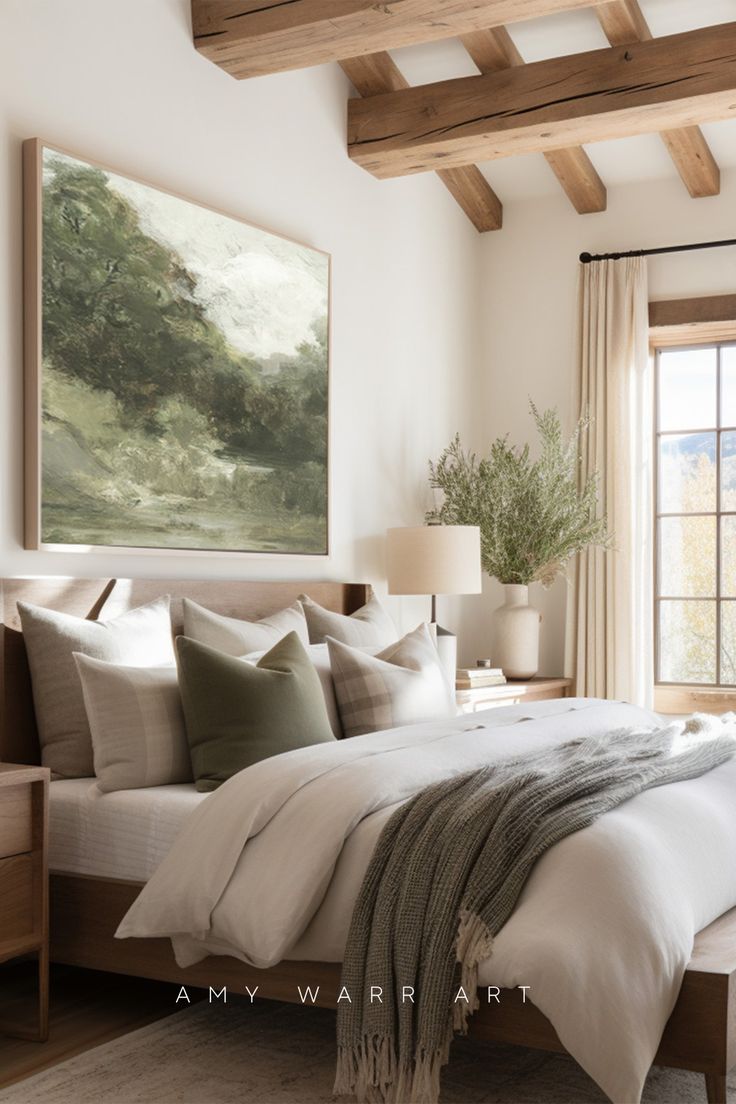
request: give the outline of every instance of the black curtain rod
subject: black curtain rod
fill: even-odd
[[[727,239],[723,240],[694,243],[681,245],[652,248],[602,254],[591,254],[585,251],[579,255],[580,263],[587,264],[594,261],[609,260],[617,260],[630,257],[648,256],[732,246],[736,246],[736,239]]]

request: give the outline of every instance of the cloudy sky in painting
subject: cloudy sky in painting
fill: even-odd
[[[326,316],[328,303],[328,260],[325,255],[216,212],[113,173],[106,173],[111,187],[126,198],[138,210],[144,232],[177,252],[197,281],[197,298],[234,348],[257,358],[267,358],[273,354],[293,354],[300,342],[312,340],[311,323]]]

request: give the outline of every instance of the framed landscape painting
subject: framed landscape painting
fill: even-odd
[[[26,547],[96,547],[325,555],[328,551],[328,402],[330,259],[324,253],[31,139],[24,143],[26,431]]]

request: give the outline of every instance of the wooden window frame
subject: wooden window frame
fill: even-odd
[[[649,307],[650,347],[653,357],[657,350],[681,347],[721,345],[736,342],[736,295],[717,296],[650,302]],[[689,713],[693,711],[715,713],[736,709],[736,687],[705,684],[662,683],[656,681],[654,691],[654,708],[661,713]],[[656,529],[659,519],[658,505],[655,501],[654,574],[653,628],[655,636],[655,677],[658,672],[659,634],[658,616],[657,557],[658,543]],[[655,496],[658,491],[657,458],[658,435],[655,422]],[[715,602],[720,600],[717,586]],[[716,551],[720,560],[720,542]],[[657,416],[657,405],[655,401],[655,419]],[[716,434],[720,447],[720,433]]]
[[[716,296],[649,302],[649,328],[651,349],[695,344],[702,345],[736,340],[736,293]]]

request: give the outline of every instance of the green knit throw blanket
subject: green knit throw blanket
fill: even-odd
[[[733,756],[736,742],[725,737],[704,741],[673,755],[674,726],[653,732],[627,731],[577,740],[547,751],[482,768],[432,785],[403,804],[388,821],[378,841],[355,906],[345,952],[341,982],[352,999],[338,1002],[336,1094],[356,1093],[358,1101],[433,1104],[439,1099],[440,1071],[447,1061],[454,1031],[466,1032],[468,1015],[476,1009],[478,965],[491,955],[493,939],[508,919],[536,860],[558,841],[588,825],[609,810],[646,789],[699,776]],[[383,1000],[370,1000],[370,986],[381,986]],[[412,986],[415,1000],[402,1000],[403,986]],[[461,985],[470,1002],[454,1000]]]

